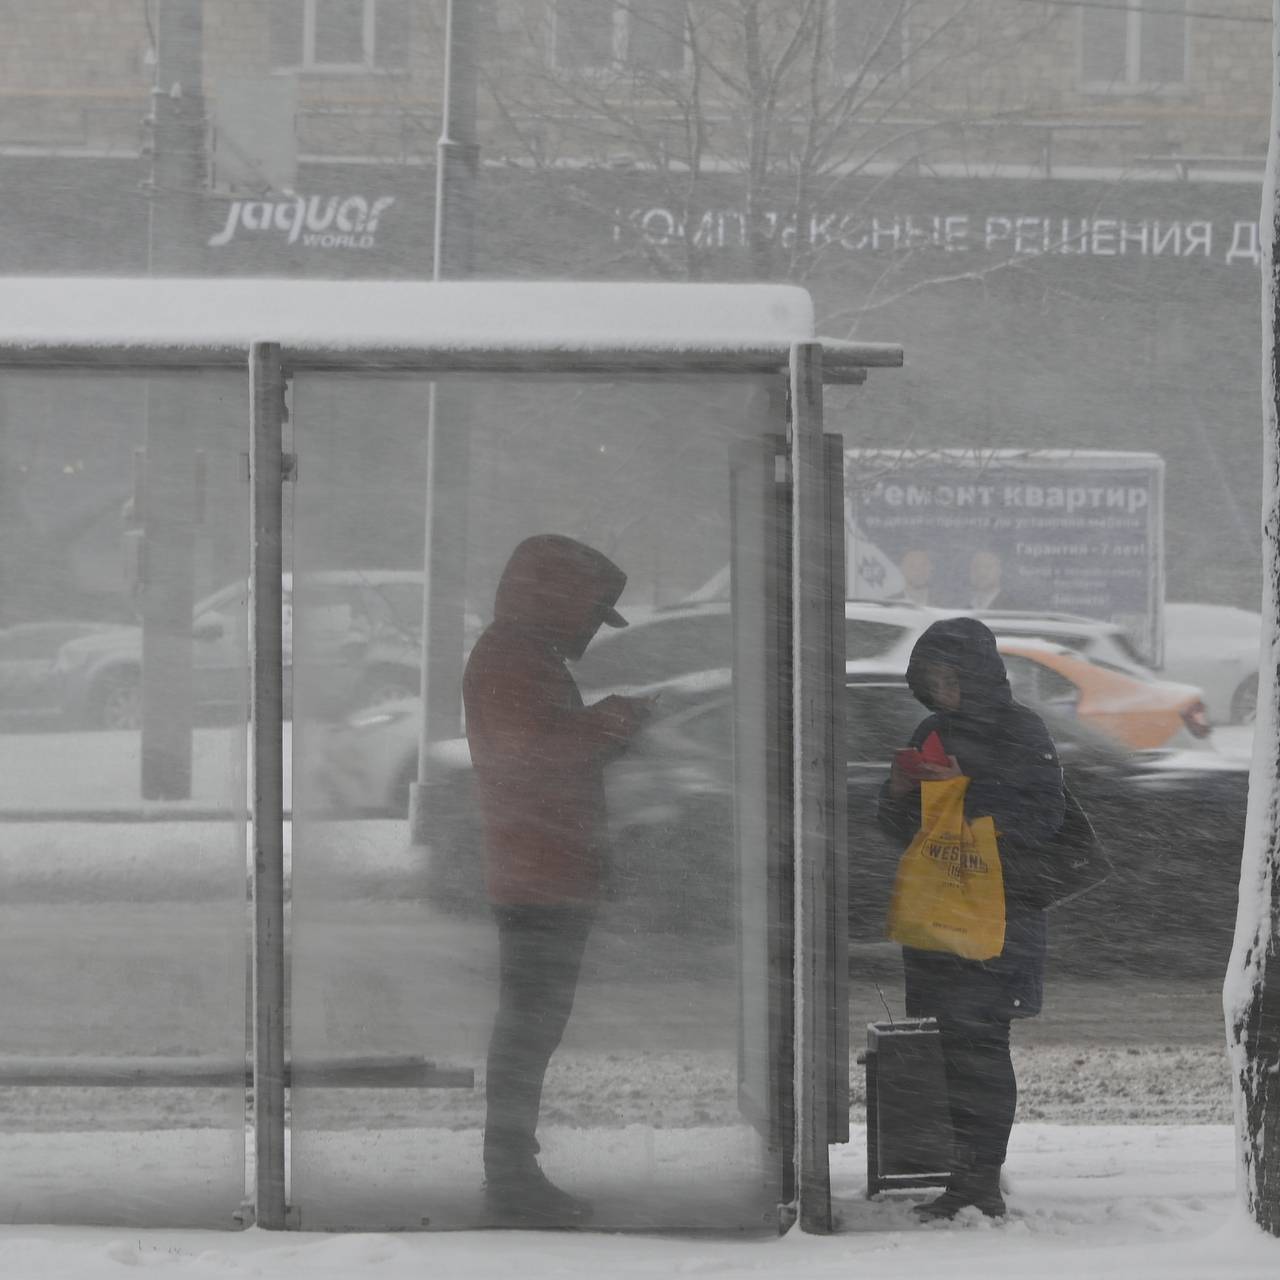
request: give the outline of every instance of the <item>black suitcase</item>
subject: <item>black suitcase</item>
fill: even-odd
[[[952,1163],[952,1129],[946,1098],[946,1086],[937,1023],[932,1019],[910,1019],[892,1023],[872,1023],[867,1026],[867,1050],[860,1060],[866,1067],[867,1151],[867,1198],[889,1189],[936,1187],[947,1183]]]

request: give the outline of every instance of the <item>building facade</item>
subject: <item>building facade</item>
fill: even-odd
[[[1175,0],[1083,5],[1070,0],[759,0],[477,0],[480,168],[475,201],[476,272],[485,277],[795,279],[811,288],[826,333],[903,341],[908,369],[829,409],[851,443],[886,446],[1128,448],[1167,458],[1169,594],[1253,603],[1258,561],[1258,201],[1270,103],[1269,13],[1260,0],[1223,0],[1187,11]],[[196,192],[151,187],[157,9],[113,0],[48,0],[40,6],[4,4],[0,269],[7,273],[145,272],[156,204],[178,201],[184,256],[196,273],[421,278],[432,272],[435,143],[440,133],[444,16],[442,0],[210,0],[201,7],[206,179]],[[5,482],[38,510],[103,508],[92,534],[54,533],[98,540],[129,497],[130,449],[105,450],[95,479],[66,459],[33,456],[67,391],[8,389]],[[385,403],[386,456],[376,483],[406,488],[382,508],[402,514],[417,502],[417,472],[396,462],[422,453],[420,409],[383,390],[331,401],[334,413]],[[415,540],[351,519],[331,552],[362,561],[390,544],[412,563]],[[719,567],[692,554],[685,565],[655,565],[637,578],[659,600],[679,597]],[[519,467],[506,471],[503,423],[492,423],[490,483],[514,488],[493,547],[520,531]],[[682,510],[696,510],[720,475],[682,459],[665,483]],[[100,557],[72,571],[94,598],[119,594]],[[600,420],[580,430],[625,440],[628,425]],[[136,410],[127,396],[111,412],[126,435]],[[637,542],[663,509],[628,518]],[[232,561],[212,555],[208,586],[226,578]],[[94,434],[88,416],[65,447]],[[85,487],[84,501],[62,502],[72,485]]]

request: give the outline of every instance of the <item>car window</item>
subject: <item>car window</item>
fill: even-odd
[[[62,627],[44,625],[29,629],[20,627],[8,632],[0,633],[0,657],[13,660],[53,658],[61,645],[83,633],[84,629],[80,624],[72,623]]]
[[[1151,664],[1140,652],[1127,635],[1120,631],[1108,632],[1106,636],[1092,641],[1086,649],[1092,659],[1098,651],[1111,650],[1111,656],[1114,660],[1118,654],[1122,661],[1119,665],[1127,672],[1134,668],[1145,673],[1152,670]]]
[[[1014,654],[1004,654],[1003,658],[1015,698],[1021,701],[1036,704],[1074,704],[1078,701],[1080,691],[1076,684],[1055,670],[1030,658]]]
[[[418,636],[421,630],[423,603],[423,587],[414,582],[369,583],[365,590],[366,604],[371,620],[380,626],[410,636]]]
[[[845,617],[845,636],[846,660],[868,659],[880,656],[887,652],[903,633],[903,629],[895,624]]]
[[[654,620],[627,629],[599,635],[575,667],[574,674],[580,686],[594,688],[652,684],[690,673],[728,666],[732,659],[732,639],[731,620],[728,614],[717,614]]]
[[[849,761],[887,764],[896,749],[906,746],[915,728],[928,714],[905,685],[864,685],[854,684],[847,687],[846,715]]]
[[[1074,703],[1078,701],[1080,691],[1076,684],[1058,672],[1047,667],[1040,667],[1040,685],[1041,701],[1048,703]]]
[[[286,600],[287,651],[292,652],[295,645],[304,645],[313,653],[331,654],[353,640],[368,640],[374,632],[367,610],[365,596],[359,584],[308,583]]]
[[[1077,652],[1085,652],[1090,646],[1090,637],[1071,634],[1064,635],[1052,634],[1047,634],[1041,638],[1051,640]]]

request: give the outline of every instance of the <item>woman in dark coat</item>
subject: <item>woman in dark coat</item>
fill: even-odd
[[[965,801],[966,818],[991,815],[996,829],[1006,893],[1006,936],[1002,954],[988,961],[970,961],[948,953],[904,948],[907,1016],[938,1019],[954,1136],[953,1174],[943,1195],[916,1210],[924,1218],[949,1218],[970,1205],[995,1218],[1006,1211],[999,1184],[1018,1097],[1009,1044],[1011,1020],[1036,1015],[1041,1009],[1047,941],[1045,912],[1019,902],[1019,884],[1025,882],[1037,851],[1060,830],[1064,814],[1063,778],[1055,747],[1039,715],[1014,701],[993,633],[976,619],[957,617],[935,623],[918,639],[906,675],[913,694],[932,713],[917,727],[909,745],[919,748],[931,732],[939,735],[951,763],[947,766],[924,764],[913,779],[896,762],[880,795],[879,822],[906,847],[920,826],[920,779],[937,780],[962,775],[970,779]]]

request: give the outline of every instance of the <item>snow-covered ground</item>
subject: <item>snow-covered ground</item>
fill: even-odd
[[[1231,1134],[1222,1126],[1067,1126],[1024,1124],[1016,1129],[1009,1167],[1011,1215],[999,1225],[966,1214],[952,1224],[919,1225],[910,1217],[908,1197],[873,1203],[864,1200],[861,1133],[849,1147],[833,1149],[833,1179],[839,1228],[834,1237],[726,1238],[591,1233],[453,1232],[415,1234],[279,1235],[255,1229],[240,1233],[88,1228],[0,1228],[0,1273],[8,1280],[54,1277],[107,1280],[143,1269],[147,1275],[189,1280],[371,1278],[417,1280],[426,1275],[465,1280],[560,1280],[564,1277],[663,1277],[687,1275],[784,1280],[866,1276],[881,1280],[944,1276],[951,1280],[1077,1280],[1082,1275],[1130,1280],[1272,1280],[1280,1271],[1280,1242],[1261,1235],[1241,1214],[1234,1201]],[[705,1142],[707,1135],[693,1129],[683,1139],[693,1148]],[[390,1158],[411,1158],[409,1142]]]

